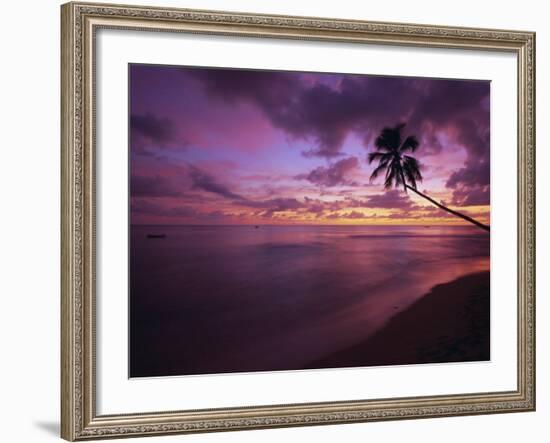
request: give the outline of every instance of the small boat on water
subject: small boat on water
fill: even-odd
[[[147,234],[147,238],[152,239],[159,239],[166,238],[166,234]]]
[[[259,227],[259,225],[255,225],[255,229],[258,229]]]

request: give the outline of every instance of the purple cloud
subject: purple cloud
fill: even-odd
[[[366,215],[358,211],[350,211],[352,212],[344,213],[345,214],[337,213],[332,213],[327,215],[326,218],[331,220],[336,219],[347,219],[351,220],[356,219],[374,219],[379,218],[377,214]]]
[[[160,118],[150,113],[142,115],[132,114],[130,118],[131,129],[161,145],[165,144],[174,140],[176,134],[174,122],[167,118]]]
[[[278,212],[293,211],[304,208],[306,205],[295,198],[277,198],[260,201],[244,200],[237,202],[242,206],[255,209],[259,209],[259,215],[269,218]]]
[[[342,218],[351,219],[363,219],[367,217],[362,213],[358,211],[352,211],[348,213],[342,215]]]
[[[227,214],[219,210],[201,212],[190,206],[178,205],[164,205],[156,201],[140,198],[131,200],[131,209],[133,216],[140,215],[161,217],[181,219],[191,219],[195,221],[208,222],[219,222],[225,220],[227,216]]]
[[[285,72],[211,69],[190,71],[191,75],[200,80],[209,94],[230,102],[245,101],[258,107],[270,120],[274,126],[297,138],[311,139],[315,144],[307,154],[330,158],[341,155],[341,147],[347,135],[354,131],[363,137],[367,146],[382,127],[401,121],[408,121],[410,130],[426,142],[427,151],[437,152],[442,146],[436,133],[454,127],[457,137],[462,137],[463,125],[456,125],[456,120],[461,119],[468,124],[474,122],[481,127],[488,127],[488,108],[489,82],[454,80],[440,80],[417,78],[316,74],[320,81],[312,83],[304,80],[304,74]],[[479,140],[469,140],[475,144]]]
[[[160,203],[163,209],[174,214],[190,206],[197,210],[196,220],[218,209],[230,219],[252,220],[259,215],[271,216],[280,212],[293,211],[289,218],[306,222],[338,212],[343,216],[358,217],[363,208],[381,208],[383,213],[417,214],[424,211],[421,201],[397,188],[392,194],[368,195],[379,191],[379,184],[361,183],[374,166],[363,165],[365,149],[371,150],[375,138],[383,127],[406,121],[406,135],[414,135],[420,140],[419,159],[424,164],[428,194],[444,198],[452,205],[481,205],[489,202],[489,126],[490,83],[485,81],[449,80],[358,75],[134,65],[131,70],[131,105],[130,128],[132,160],[131,196]],[[312,168],[311,157],[319,158]],[[310,190],[313,198],[303,197]]]
[[[299,201],[295,198],[278,198],[256,201],[242,196],[230,190],[228,186],[218,182],[216,178],[195,166],[188,163],[188,172],[192,182],[192,189],[196,189],[215,194],[231,201],[235,204],[245,207],[252,208],[256,208],[262,210],[262,214],[269,217],[278,212],[282,212],[290,210],[296,210],[304,207],[304,203]]]
[[[133,214],[143,214],[170,217],[193,217],[197,215],[197,212],[194,208],[185,206],[167,206],[145,199],[132,199],[131,204],[131,210]]]
[[[316,145],[307,154],[330,158],[340,155],[340,149],[348,131],[348,122],[341,118],[333,117],[344,109],[334,109],[341,105],[340,93],[324,84],[311,85],[303,81],[298,73],[286,72],[209,69],[188,72],[194,77],[200,80],[209,94],[229,102],[247,102],[258,107],[268,118],[274,126],[297,138],[311,138]]]
[[[212,193],[228,199],[239,200],[244,200],[243,197],[231,191],[227,186],[216,181],[216,179],[211,175],[193,165],[188,164],[189,171],[189,176],[192,181],[192,188]]]
[[[182,195],[180,188],[179,188],[167,178],[157,175],[153,177],[138,175],[132,175],[130,181],[130,192],[133,197],[176,197]]]
[[[468,186],[463,186],[454,190],[453,195],[452,204],[459,206],[468,206],[485,205],[489,204],[490,200],[490,187],[487,185],[472,185]]]
[[[480,115],[478,121],[466,120],[458,120],[457,125],[462,129],[456,139],[465,147],[467,154],[467,158],[463,167],[453,173],[446,182],[447,187],[453,189],[453,204],[466,206],[475,204],[486,205],[490,204],[490,194],[489,190],[490,182],[490,129],[488,124],[489,120],[489,109],[483,111],[479,111]]]
[[[359,169],[359,160],[355,157],[348,157],[326,167],[321,166],[316,168],[307,174],[299,174],[294,178],[301,180],[306,180],[316,185],[329,187],[341,185],[350,186],[356,186],[359,184],[348,177],[351,174]]]
[[[385,209],[398,209],[407,211],[421,209],[421,207],[413,203],[409,196],[403,192],[398,190],[391,190],[386,192],[368,197],[365,201],[365,207]]]
[[[176,146],[181,148],[187,145],[187,141],[182,139],[178,134],[176,126],[172,120],[168,118],[161,118],[150,113],[138,114],[133,113],[130,117],[130,141],[132,152],[139,155],[153,155],[155,150]]]

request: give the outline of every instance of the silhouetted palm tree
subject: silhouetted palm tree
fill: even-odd
[[[402,130],[406,125],[402,123],[392,128],[384,128],[376,139],[375,144],[377,150],[368,154],[368,158],[369,164],[376,160],[380,161],[372,173],[370,179],[372,181],[377,178],[380,173],[385,171],[385,178],[384,187],[389,190],[394,186],[396,187],[403,186],[405,193],[409,189],[432,203],[438,207],[475,225],[489,232],[490,227],[470,217],[449,208],[438,202],[421,192],[417,190],[417,181],[422,181],[422,176],[420,170],[420,165],[416,159],[412,156],[407,154],[407,152],[414,153],[418,147],[419,143],[415,136],[409,136],[402,140]]]

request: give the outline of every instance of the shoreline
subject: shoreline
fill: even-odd
[[[306,365],[303,369],[337,368],[369,366],[485,361],[490,360],[490,271],[484,271],[466,275],[452,281],[434,286],[431,290],[408,308],[392,317],[381,329],[364,341]]]

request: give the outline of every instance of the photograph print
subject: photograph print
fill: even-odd
[[[190,375],[471,362],[490,360],[490,81],[475,80],[133,64],[129,64],[129,225],[130,377]]]

